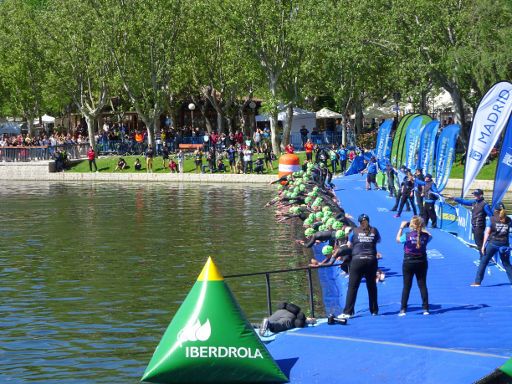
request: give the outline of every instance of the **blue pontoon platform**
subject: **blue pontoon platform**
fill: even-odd
[[[385,191],[365,191],[365,179],[360,174],[335,180],[337,194],[345,211],[355,217],[364,212],[370,216],[371,225],[377,227],[383,238],[377,249],[384,255],[378,265],[386,274],[385,282],[378,284],[379,316],[370,316],[365,282],[360,285],[355,316],[349,320],[347,325],[328,325],[324,319],[315,326],[279,334],[266,346],[288,376],[291,383],[451,383],[472,383],[493,371],[512,356],[512,288],[505,273],[496,266],[489,266],[481,287],[469,287],[475,277],[478,252],[466,246],[453,235],[437,229],[432,229],[433,239],[429,245],[429,266],[427,283],[429,291],[430,315],[422,315],[419,291],[414,281],[410,297],[407,316],[399,317],[402,282],[402,246],[394,240],[401,221],[412,218],[412,212],[404,212],[401,218],[394,218],[389,210],[394,202]],[[348,278],[342,276],[339,268],[327,268],[320,271],[326,312],[339,314],[344,304]]]

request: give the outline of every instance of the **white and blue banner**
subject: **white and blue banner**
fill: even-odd
[[[512,114],[507,126],[500,153],[496,169],[492,200],[492,208],[494,208],[503,198],[512,183]]]
[[[417,168],[421,168],[424,174],[433,174],[434,170],[434,158],[436,139],[437,134],[440,124],[438,120],[433,120],[426,125],[422,132],[420,140],[420,144],[418,154],[418,163]]]
[[[472,214],[471,216],[471,211],[462,205],[456,205],[457,221],[457,226],[458,228],[457,233],[457,237],[462,241],[467,244],[471,245],[475,245],[472,229],[471,220]]]
[[[387,162],[389,160],[391,139],[391,132],[393,121],[390,119],[384,121],[384,123],[380,126],[377,138],[376,149],[376,157],[379,163],[379,168],[384,169]]]
[[[436,184],[439,191],[443,191],[448,181],[455,156],[455,150],[457,138],[461,127],[457,124],[451,124],[443,129],[440,134],[437,142],[436,155]]]
[[[463,196],[467,194],[473,182],[485,163],[491,151],[508,121],[512,110],[512,83],[504,81],[496,84],[491,88],[481,100],[473,119],[466,160],[462,193]]]
[[[417,161],[416,156],[417,152],[420,142],[421,131],[424,125],[423,122],[423,116],[417,116],[411,123],[408,127],[405,140],[405,147],[406,151],[405,158],[405,166],[413,172],[416,168]]]

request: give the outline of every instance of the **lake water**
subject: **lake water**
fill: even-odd
[[[4,183],[0,191],[0,382],[18,383],[33,382],[56,383],[137,383],[170,320],[195,281],[208,256],[212,257],[224,275],[306,266],[311,255],[293,242],[300,227],[275,223],[274,210],[262,207],[273,196],[273,189],[266,187],[148,184],[143,185],[106,183],[60,184],[39,182],[35,183]],[[259,322],[266,314],[265,280],[263,276],[226,280],[250,322]],[[271,276],[273,302],[290,301],[308,309],[308,288],[304,272]]]

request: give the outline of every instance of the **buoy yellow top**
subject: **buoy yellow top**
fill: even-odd
[[[223,276],[221,274],[211,258],[212,257],[208,257],[208,259],[203,268],[199,276],[198,277],[197,281],[220,281],[224,280]]]

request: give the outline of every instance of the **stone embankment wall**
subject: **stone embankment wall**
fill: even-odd
[[[48,171],[51,167],[49,161],[43,162],[17,163],[0,163],[0,180],[39,181],[59,181],[63,182],[96,181],[127,182],[183,182],[210,183],[266,184],[277,179],[275,175],[267,175],[245,174],[235,175],[227,173],[223,174],[197,173],[174,174],[170,173],[123,173],[119,172],[111,173],[85,173],[63,172],[56,173]]]
[[[55,173],[49,171],[53,162],[43,161],[41,162],[13,163],[0,163],[0,180],[47,181],[68,181],[72,182],[83,181],[101,181],[124,182],[186,182],[209,183],[222,183],[253,184],[255,183],[266,184],[277,179],[276,175],[266,175],[244,174],[234,175],[229,173],[221,174],[198,174],[194,173],[176,174],[167,173],[163,174],[159,173],[82,173],[65,172]],[[487,196],[490,197],[494,181],[492,180],[477,180],[472,184],[472,189],[479,188],[485,191]],[[462,179],[449,179],[446,189],[460,190],[462,185]]]

